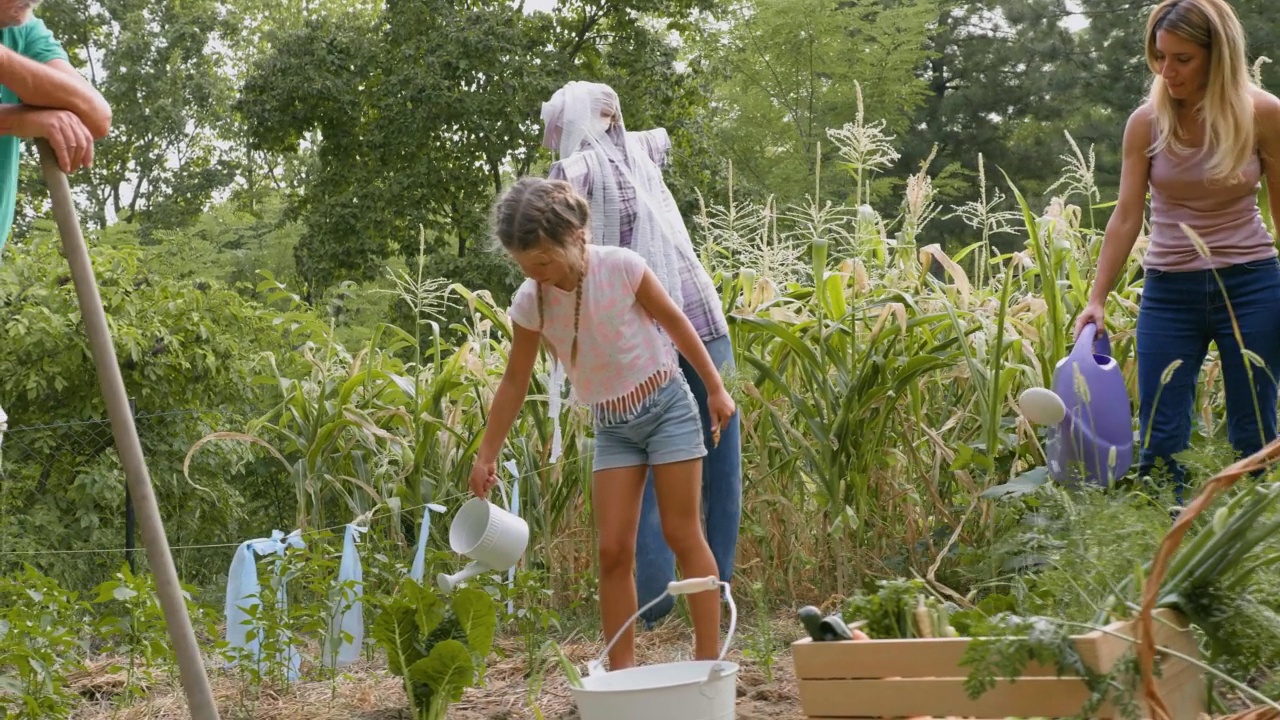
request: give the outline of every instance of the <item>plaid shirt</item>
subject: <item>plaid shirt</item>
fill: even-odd
[[[705,343],[728,334],[728,329],[721,302],[713,282],[705,269],[696,259],[696,254],[691,252],[688,256],[679,255],[679,274],[683,299],[683,311],[701,338]],[[590,198],[593,180],[589,166],[581,156],[570,156],[553,164],[548,175],[549,179],[567,181],[585,197]],[[636,192],[627,181],[618,184],[620,222],[619,245],[630,249],[635,218]],[[628,133],[639,140],[659,167],[664,166],[670,146],[669,136],[664,128]],[[625,178],[620,172],[614,177]]]

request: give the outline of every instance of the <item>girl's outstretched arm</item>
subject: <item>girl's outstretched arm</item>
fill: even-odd
[[[512,322],[513,339],[507,365],[491,406],[488,419],[469,481],[472,492],[478,497],[486,497],[489,491],[497,481],[496,468],[499,453],[526,397],[539,346],[540,333]]]
[[[636,293],[637,300],[665,331],[680,352],[696,370],[707,389],[708,409],[712,422],[712,433],[718,433],[733,415],[735,406],[724,385],[719,371],[692,324],[661,285],[652,270],[646,267],[644,274]]]

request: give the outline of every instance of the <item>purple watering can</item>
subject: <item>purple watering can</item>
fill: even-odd
[[[1066,409],[1065,418],[1049,429],[1046,448],[1050,474],[1058,482],[1072,486],[1081,480],[1102,487],[1108,487],[1127,472],[1133,461],[1134,431],[1128,393],[1120,368],[1111,355],[1110,343],[1105,335],[1097,336],[1097,326],[1091,323],[1083,328],[1071,353],[1055,366],[1052,391],[1062,399]]]

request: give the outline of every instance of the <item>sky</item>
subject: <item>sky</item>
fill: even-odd
[[[524,5],[525,12],[538,11],[550,11],[554,9],[558,0],[525,0]]]

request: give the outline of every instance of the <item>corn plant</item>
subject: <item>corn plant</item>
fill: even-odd
[[[887,531],[903,517],[886,511],[883,486],[886,455],[904,457],[902,450],[893,446],[899,424],[918,413],[921,397],[912,393],[930,374],[953,365],[959,357],[958,338],[950,332],[945,314],[926,314],[912,295],[892,290],[871,303],[851,302],[850,275],[828,272],[825,241],[817,239],[812,256],[815,281],[811,288],[798,288],[778,301],[790,305],[798,320],[775,320],[765,312],[737,319],[741,350],[767,403],[776,441],[792,462],[775,469],[802,477],[800,485],[817,496],[823,509],[824,534],[837,549],[841,540],[864,526],[869,535]],[[845,589],[844,563],[837,563],[837,582],[841,592]],[[768,401],[773,397],[783,401],[777,406]]]

